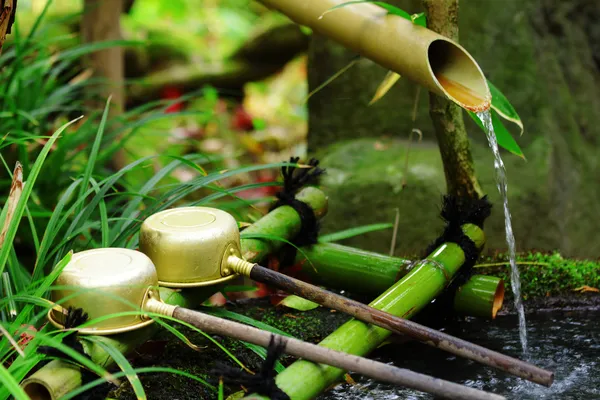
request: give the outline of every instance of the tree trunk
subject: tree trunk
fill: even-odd
[[[90,95],[88,99],[90,106],[97,109],[102,109],[108,97],[112,96],[109,116],[113,117],[122,113],[125,101],[124,84],[124,52],[122,46],[114,46],[104,50],[91,53],[86,59],[86,63],[94,72],[94,77],[104,79],[99,99],[96,95]],[[84,13],[82,17],[81,28],[82,42],[89,43],[122,39],[120,24],[120,18],[124,5],[122,0],[84,0]],[[121,169],[125,164],[124,150],[120,149],[113,157],[112,164],[113,169]]]
[[[481,197],[483,193],[476,178],[469,142],[463,118],[463,109],[451,101],[430,93],[430,115],[433,122],[438,143],[443,163],[447,186],[447,193],[458,196]],[[426,9],[428,28],[457,42],[459,38],[458,29],[458,0],[423,0],[423,4]]]

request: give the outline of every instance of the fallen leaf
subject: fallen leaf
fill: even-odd
[[[580,293],[587,292],[593,292],[600,293],[600,289],[593,287],[591,287],[587,285],[584,285],[578,288],[572,290]]]
[[[400,75],[392,71],[388,71],[387,75],[377,88],[375,94],[369,103],[369,106],[373,104],[382,98],[393,86],[400,78]]]

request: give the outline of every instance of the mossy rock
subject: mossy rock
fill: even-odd
[[[409,163],[406,188],[403,184],[407,142],[387,140],[360,139],[338,143],[324,150],[317,155],[327,172],[322,181],[322,185],[329,197],[329,211],[323,223],[323,234],[368,224],[394,221],[396,207],[400,213],[397,247],[398,252],[403,254],[417,252],[423,249],[429,241],[434,239],[437,231],[442,228],[442,221],[438,218],[440,199],[445,190],[444,176],[439,152],[435,146],[427,144],[413,144],[409,156]],[[345,240],[343,244],[385,253],[389,251],[391,240],[391,229],[367,234]]]
[[[585,303],[586,296],[600,297],[594,290],[600,288],[600,262],[592,260],[580,260],[565,258],[558,252],[543,253],[539,252],[526,252],[518,255],[517,260],[520,275],[522,296],[525,301],[546,298],[568,298],[577,294],[581,303]],[[496,276],[504,280],[506,287],[506,299],[512,299],[510,268],[505,261],[509,258],[503,254],[482,258],[475,269],[479,273]]]
[[[419,255],[441,231],[443,223],[439,216],[442,196],[445,192],[445,180],[439,150],[434,143],[411,143],[408,161],[408,170],[404,171],[409,142],[397,140],[364,138],[337,143],[316,153],[327,173],[322,180],[323,189],[328,193],[330,201],[329,211],[323,223],[323,234],[368,224],[394,221],[395,209],[399,209],[400,214],[396,254],[407,256]],[[544,183],[552,178],[553,171],[549,160],[551,152],[543,138],[529,145],[531,157],[527,162],[504,151],[503,156],[507,171],[509,199],[513,228],[519,251],[535,249],[551,251],[564,246],[564,234],[568,233],[571,255],[594,257],[594,249],[600,248],[600,239],[590,233],[595,229],[595,219],[578,207],[570,208],[569,213],[558,215],[552,192]],[[503,205],[496,187],[493,157],[489,148],[473,142],[473,154],[477,173],[483,188],[493,205],[493,211],[485,226],[488,250],[505,251],[506,247]],[[392,230],[384,230],[346,239],[343,244],[384,253],[389,253]],[[572,202],[585,208],[585,201],[592,196],[585,196]]]

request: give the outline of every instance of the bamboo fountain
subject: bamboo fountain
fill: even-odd
[[[491,96],[485,77],[473,57],[457,43],[398,16],[389,15],[386,10],[373,4],[359,3],[343,6],[344,0],[261,0],[264,4],[285,14],[294,21],[334,40],[381,65],[421,85],[430,91],[453,101],[468,110],[480,112],[490,108]],[[453,243],[445,243],[417,265],[370,304],[373,307],[404,318],[410,318],[439,294],[465,262],[465,254],[459,246]],[[312,399],[340,378],[344,370],[301,360],[294,363],[276,378],[277,385],[294,400]],[[351,320],[327,337],[320,345],[335,350],[355,355],[365,355],[382,343],[391,333],[384,329],[356,320]],[[53,361],[24,381],[23,386],[38,399],[55,399],[81,383],[81,373],[77,368],[58,361]],[[291,239],[298,233],[301,223],[299,215],[289,206],[277,208],[246,231]],[[214,287],[210,289],[187,289],[180,292],[164,288],[160,289],[161,298],[170,305],[192,306],[215,291]],[[243,257],[250,261],[257,262],[281,246],[281,242],[262,239],[242,239]],[[125,333],[117,337],[100,337],[109,341],[125,354],[153,335],[155,327],[150,326],[141,331]],[[299,198],[309,204],[319,219],[326,213],[326,198],[319,190],[309,189],[299,194]],[[85,349],[95,362],[106,367],[114,363],[100,347],[86,342]],[[483,231],[474,225],[464,225],[463,232],[480,247],[485,241]],[[551,384],[552,375],[545,384]]]

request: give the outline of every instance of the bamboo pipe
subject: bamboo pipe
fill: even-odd
[[[411,318],[440,294],[465,261],[465,255],[461,248],[453,243],[447,243],[442,245],[403,278],[369,304],[370,306],[404,318]],[[276,377],[277,385],[294,400],[307,400],[312,399],[340,379],[344,371],[299,359]],[[321,342],[321,346],[358,355],[365,355],[372,351],[391,335],[391,331],[363,322],[357,319],[352,319],[340,327]],[[554,374],[518,360],[514,364],[506,364],[508,357],[499,354],[500,358],[493,362],[499,362],[498,367],[514,375],[545,385],[550,387]],[[464,225],[463,232],[480,248],[484,242],[484,235],[481,229],[473,225]],[[481,360],[485,363],[492,360]]]
[[[388,14],[386,10],[372,3],[358,2],[342,6],[348,0],[259,0],[265,5],[281,12],[298,24],[308,26],[316,32],[332,39],[363,56],[393,71],[414,81],[436,94],[450,99],[462,107],[475,112],[484,111],[490,107],[491,95],[484,74],[472,56],[459,44],[426,28],[419,26],[404,18]]]
[[[414,267],[415,263],[406,259],[384,255],[334,243],[319,243],[311,246],[305,246],[296,254],[294,271],[299,268],[299,272],[294,272],[299,279],[306,280],[335,289],[340,289],[363,294],[369,294],[380,293],[386,290],[409,272]],[[454,304],[454,310],[461,314],[494,319],[503,305],[504,295],[504,282],[499,278],[481,275],[474,275],[463,285],[457,289]]]
[[[152,314],[170,317],[190,324],[205,332],[223,335],[265,347],[272,341],[282,343],[282,351],[293,356],[356,372],[374,379],[393,383],[451,399],[505,399],[499,396],[398,368],[376,361],[319,346],[296,339],[268,332],[236,322],[226,320],[182,307],[166,304],[161,300],[157,289],[158,279],[155,267],[149,257],[139,251],[119,248],[102,248],[75,253],[70,261],[61,272],[57,279],[60,285],[69,288],[53,292],[53,299],[59,303],[49,312],[48,317],[53,325],[64,329],[65,307],[82,308],[90,317],[89,326],[74,327],[78,332],[118,330],[120,326],[125,329],[144,326],[147,321],[154,321],[147,315]],[[137,312],[128,319],[116,317],[109,323],[95,320],[124,310],[128,302]]]
[[[386,329],[397,334],[404,334],[429,345],[462,357],[504,370],[529,380],[547,383],[547,372],[534,366],[473,344],[422,325],[331,292],[240,258],[239,244],[239,233],[234,218],[224,211],[206,207],[181,207],[162,211],[151,216],[142,223],[140,234],[140,250],[150,258],[156,267],[159,283],[166,286],[187,287],[195,285],[202,286],[223,282],[237,274],[248,277],[255,281],[268,284],[335,310],[343,312],[363,321]],[[422,264],[426,264],[426,268],[436,265],[435,255],[417,264],[416,269],[422,268]],[[462,228],[466,231],[482,231],[477,226],[467,224]],[[478,248],[483,246],[483,232],[476,242]],[[446,281],[444,287],[452,280],[442,268]],[[462,252],[457,244],[449,243],[445,246],[455,246]]]
[[[473,275],[469,280],[456,291],[453,303],[453,308],[457,313],[467,315],[487,318],[491,317],[493,319],[502,306],[504,294],[504,284],[502,280],[496,277],[481,275]]]
[[[71,390],[79,386],[81,381],[81,370],[70,363],[67,369],[64,362],[57,361],[49,363],[24,380],[21,385],[26,391],[30,390],[33,396],[31,400],[58,400],[65,392],[64,382],[69,382],[76,385]],[[288,206],[282,206],[272,211],[247,228],[244,232],[250,234],[268,235],[285,239],[291,239],[299,232],[301,224],[300,218],[294,209]],[[196,306],[218,290],[218,285],[202,288],[179,289],[175,290],[160,286],[160,297],[168,304],[188,308]],[[110,347],[118,349],[122,354],[128,354],[155,334],[158,330],[158,326],[154,324],[142,329],[111,336],[95,336],[96,339],[107,343]],[[271,252],[276,250],[284,243],[264,236],[259,239],[248,239],[241,237],[241,249],[245,259],[258,263]],[[324,192],[308,186],[297,194],[297,198],[311,206],[317,218],[321,218],[327,213],[327,197]],[[109,368],[114,364],[114,360],[98,345],[89,341],[83,341],[82,344],[86,354],[90,356],[93,362],[105,368]]]

